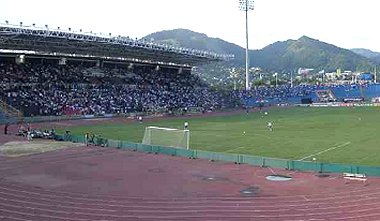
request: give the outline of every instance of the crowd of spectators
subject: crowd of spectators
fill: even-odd
[[[63,65],[44,63],[33,63],[19,64],[2,62],[0,66],[0,95],[2,100],[23,112],[25,116],[58,115],[110,114],[147,111],[151,112],[162,111],[170,111],[178,109],[197,107],[205,110],[216,109],[228,106],[232,103],[230,97],[217,92],[212,89],[189,71],[179,71],[175,69],[140,67],[131,68],[114,66],[110,67],[87,67],[81,64],[69,65]]]
[[[362,85],[356,84],[335,84],[326,85],[322,84],[316,85],[298,85],[292,86],[289,84],[284,85],[274,86],[262,86],[253,88],[250,90],[239,90],[234,92],[245,104],[252,105],[256,103],[281,104],[293,104],[300,103],[303,98],[311,99],[314,102],[324,102],[339,101],[344,102],[348,99],[360,99],[378,97],[380,93],[380,84],[366,84]],[[327,100],[317,94],[322,91],[330,93]]]
[[[10,105],[22,111],[25,116],[82,115],[115,114],[138,112],[169,112],[194,108],[205,111],[229,107],[237,107],[241,105],[284,104],[300,103],[302,98],[309,98],[316,102],[318,98],[316,95],[318,90],[331,90],[337,98],[341,100],[349,98],[361,98],[364,90],[377,96],[380,92],[380,88],[354,85],[304,85],[290,86],[289,84],[276,86],[263,86],[255,87],[250,90],[220,90],[213,89],[198,76],[193,74],[188,70],[183,70],[142,66],[131,67],[114,64],[98,67],[94,64],[76,63],[65,65],[49,62],[33,62],[22,64],[0,61],[0,99]]]
[[[319,86],[301,85],[290,87],[292,86],[288,85],[280,85],[276,87],[272,86],[272,87],[265,86],[255,87],[248,91],[244,90],[239,90],[234,92],[240,98],[247,103],[258,102],[267,102],[275,104],[288,103],[292,103],[291,99],[297,99],[298,103],[302,97],[310,96],[314,95],[316,90],[318,90]]]

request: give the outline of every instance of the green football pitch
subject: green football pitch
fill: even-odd
[[[191,132],[190,143],[190,149],[206,150],[216,152],[235,153],[298,160],[310,160],[314,159],[323,162],[343,163],[380,166],[380,107],[334,108],[298,108],[269,109],[266,113],[254,112],[228,116],[189,118],[173,118],[141,123],[135,122],[126,124],[105,122],[101,125],[74,127],[70,128],[72,134],[80,135],[88,131],[110,139],[125,140],[133,142],[142,142],[145,126],[155,126],[182,129],[185,120],[189,121],[189,128]],[[272,132],[267,129],[267,122],[272,122],[274,130]]]

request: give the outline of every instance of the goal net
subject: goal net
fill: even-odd
[[[145,127],[145,131],[144,136],[142,142],[143,144],[152,145],[164,146],[171,147],[176,147],[180,148],[189,149],[190,130],[184,130],[169,128],[157,127],[153,126]]]

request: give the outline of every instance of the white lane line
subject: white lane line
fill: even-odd
[[[311,157],[316,156],[329,151],[339,148],[347,146],[350,144],[351,144],[351,142],[347,142],[336,146],[335,145],[329,148],[318,152],[307,156],[300,159],[298,160],[301,161]]]

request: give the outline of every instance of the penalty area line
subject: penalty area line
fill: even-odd
[[[301,161],[311,157],[316,156],[329,151],[339,148],[347,146],[350,144],[351,144],[351,142],[347,142],[342,144],[336,146],[336,145],[333,146],[329,148],[318,152],[307,156],[300,159],[297,161]]]

